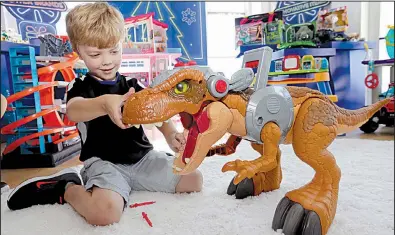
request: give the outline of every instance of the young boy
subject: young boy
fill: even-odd
[[[70,119],[77,123],[82,141],[82,147],[80,159],[84,164],[81,174],[83,182],[81,182],[78,172],[68,169],[51,176],[31,179],[18,186],[9,196],[8,205],[10,209],[15,210],[41,204],[68,203],[92,225],[106,225],[118,222],[124,209],[129,204],[129,195],[132,190],[158,191],[171,193],[200,191],[202,186],[202,174],[197,171],[188,175],[180,176],[174,175],[172,171],[173,157],[163,152],[154,151],[142,128],[124,126],[121,120],[121,106],[128,97],[143,89],[135,79],[128,79],[117,72],[120,66],[122,51],[122,41],[124,37],[124,21],[120,12],[106,3],[97,3],[80,5],[71,10],[66,17],[67,32],[73,48],[84,62],[89,70],[84,79],[75,79],[74,83],[69,85],[69,90],[67,94],[67,114]],[[185,142],[183,134],[177,132],[172,123],[168,122],[159,128],[164,135],[170,147],[176,152],[184,148]]]

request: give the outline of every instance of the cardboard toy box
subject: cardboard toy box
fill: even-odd
[[[282,40],[282,35],[279,30],[282,26],[282,11],[276,11],[278,12],[259,14],[253,15],[245,17],[236,18],[235,22],[236,50],[240,45],[257,44],[276,44]]]

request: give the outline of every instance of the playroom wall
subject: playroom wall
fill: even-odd
[[[65,17],[68,11],[78,5],[83,3],[85,2],[64,2],[67,6],[68,10],[67,11],[62,13],[60,18],[58,22],[56,24],[57,33],[60,35],[66,35]],[[6,9],[4,6],[1,6],[1,27],[4,28],[12,28],[17,29],[17,25],[16,20]]]
[[[241,59],[235,58],[238,53],[234,46],[234,19],[241,16],[273,11],[276,6],[276,2],[232,2],[225,4],[221,2],[206,2],[207,22],[207,52],[208,64],[216,70],[224,72],[228,77],[241,66]],[[329,8],[334,8],[343,6],[347,6],[349,15],[349,25],[348,32],[355,32],[370,41],[377,41],[379,37],[385,36],[386,30],[386,25],[393,21],[393,2],[332,2]],[[17,28],[16,21],[14,17],[1,5],[1,22],[3,28]],[[64,12],[56,25],[58,34],[66,34],[65,21],[66,12]],[[382,89],[386,89],[389,79],[389,69],[385,68],[382,72],[383,81],[382,82]],[[374,51],[374,56],[381,59],[386,54],[384,45],[381,41],[379,49]],[[83,2],[66,2],[68,10]],[[367,91],[367,97],[371,96],[370,91]],[[231,40],[223,40],[223,38],[228,38]]]
[[[378,24],[377,21],[377,15],[382,18],[389,14],[380,14],[380,11],[388,11],[389,9],[393,9],[393,7],[384,7],[383,10],[380,9],[380,4],[393,4],[393,2],[382,2],[384,3],[376,2],[331,2],[331,8],[334,8],[343,6],[347,6],[349,14],[349,27],[348,32],[353,32],[365,34],[365,38],[369,30],[374,31]],[[230,15],[233,13],[244,13],[248,15],[271,11],[275,9],[276,2],[233,2],[228,4],[224,4],[220,2],[207,2],[207,14],[213,14],[224,13]],[[4,6],[1,6],[1,27],[13,28],[17,29],[16,21],[14,17],[6,10]],[[64,12],[56,25],[57,30],[59,34],[66,34],[65,23],[65,16],[67,12]],[[375,23],[366,30],[369,11],[375,13],[376,19]],[[77,5],[81,4],[83,2],[66,2],[68,9],[71,9]],[[370,36],[380,37],[380,30],[379,31]],[[381,28],[382,24],[380,24],[380,29]]]

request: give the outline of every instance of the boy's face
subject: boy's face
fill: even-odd
[[[112,80],[114,79],[119,68],[121,63],[122,57],[122,50],[121,43],[118,43],[115,47],[111,48],[99,49],[97,47],[93,47],[84,45],[79,45],[78,50],[80,58],[84,61],[89,71],[89,73],[102,80]]]

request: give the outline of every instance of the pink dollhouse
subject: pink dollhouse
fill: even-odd
[[[125,38],[123,44],[123,58],[120,70],[121,73],[138,79],[142,83],[147,86],[150,84],[157,74],[168,69],[173,64],[177,63],[176,59],[181,56],[181,49],[177,48],[167,48],[167,33],[168,25],[164,23],[154,19],[154,13],[150,13],[141,15],[125,19]]]

